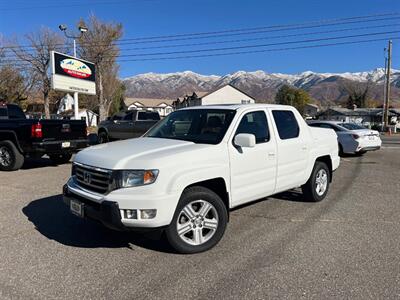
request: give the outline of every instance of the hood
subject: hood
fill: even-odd
[[[185,152],[208,146],[209,145],[198,145],[192,142],[178,140],[143,137],[138,138],[102,144],[87,148],[79,152],[75,157],[74,161],[87,165],[109,169],[122,169],[135,167],[136,168],[152,168],[152,164],[156,164],[165,157],[172,155],[178,152]]]

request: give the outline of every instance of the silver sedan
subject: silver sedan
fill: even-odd
[[[358,154],[362,155],[368,151],[371,151],[380,149],[382,142],[378,131],[368,129],[359,125],[354,123],[350,123],[331,121],[320,121],[309,121],[307,125],[314,127],[333,129],[336,133],[338,137],[339,148],[340,154],[347,153]]]

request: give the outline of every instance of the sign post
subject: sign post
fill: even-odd
[[[51,87],[55,90],[74,93],[74,111],[75,119],[78,119],[79,110],[78,99],[78,93],[90,95],[96,95],[95,72],[95,67],[94,63],[61,53],[53,51],[51,53]]]

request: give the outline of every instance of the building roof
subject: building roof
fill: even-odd
[[[174,101],[175,100],[169,99],[163,99],[145,98],[125,98],[124,102],[127,107],[137,102],[141,103],[144,107],[156,107],[163,103],[164,103],[171,106]]]
[[[231,84],[228,84],[221,86],[217,88],[213,89],[209,91],[194,91],[194,92],[197,96],[200,99],[205,97],[227,86],[229,86],[233,88],[247,96],[252,99],[255,100],[255,98]],[[184,97],[191,96],[191,95],[186,94]],[[180,96],[178,99],[181,98]]]
[[[382,116],[382,108],[359,108],[351,109],[340,107],[330,107],[330,108],[320,113],[319,115],[331,115],[350,116]],[[400,111],[395,109],[389,109],[389,116],[394,116],[399,115],[400,117]]]
[[[256,103],[252,103],[250,104],[223,104],[207,105],[195,106],[183,108],[181,108],[181,110],[194,109],[215,109],[236,110],[243,110],[249,108],[258,108],[263,109],[267,108],[274,109],[284,109],[291,108],[293,107],[288,105],[274,104],[268,104],[262,103],[254,104]]]

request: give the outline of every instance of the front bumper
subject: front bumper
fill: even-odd
[[[32,151],[35,152],[40,152],[48,154],[55,153],[53,154],[60,153],[72,153],[84,148],[88,147],[89,143],[88,139],[78,139],[80,140],[52,141],[48,141],[36,142],[32,143]],[[67,147],[63,147],[63,142],[68,142],[71,144]]]
[[[84,217],[98,221],[110,228],[117,230],[126,230],[145,231],[159,229],[169,225],[175,212],[175,209],[179,200],[180,195],[174,194],[164,194],[160,195],[150,194],[145,194],[143,190],[151,190],[150,185],[143,189],[135,188],[122,189],[113,191],[106,195],[98,194],[84,189],[75,182],[74,177],[71,177],[68,182],[63,188],[63,198],[65,203],[69,205],[72,199],[83,203]],[[139,212],[144,209],[157,209],[156,217],[150,219],[142,219]],[[124,210],[137,210],[137,219],[128,219],[124,217]]]

